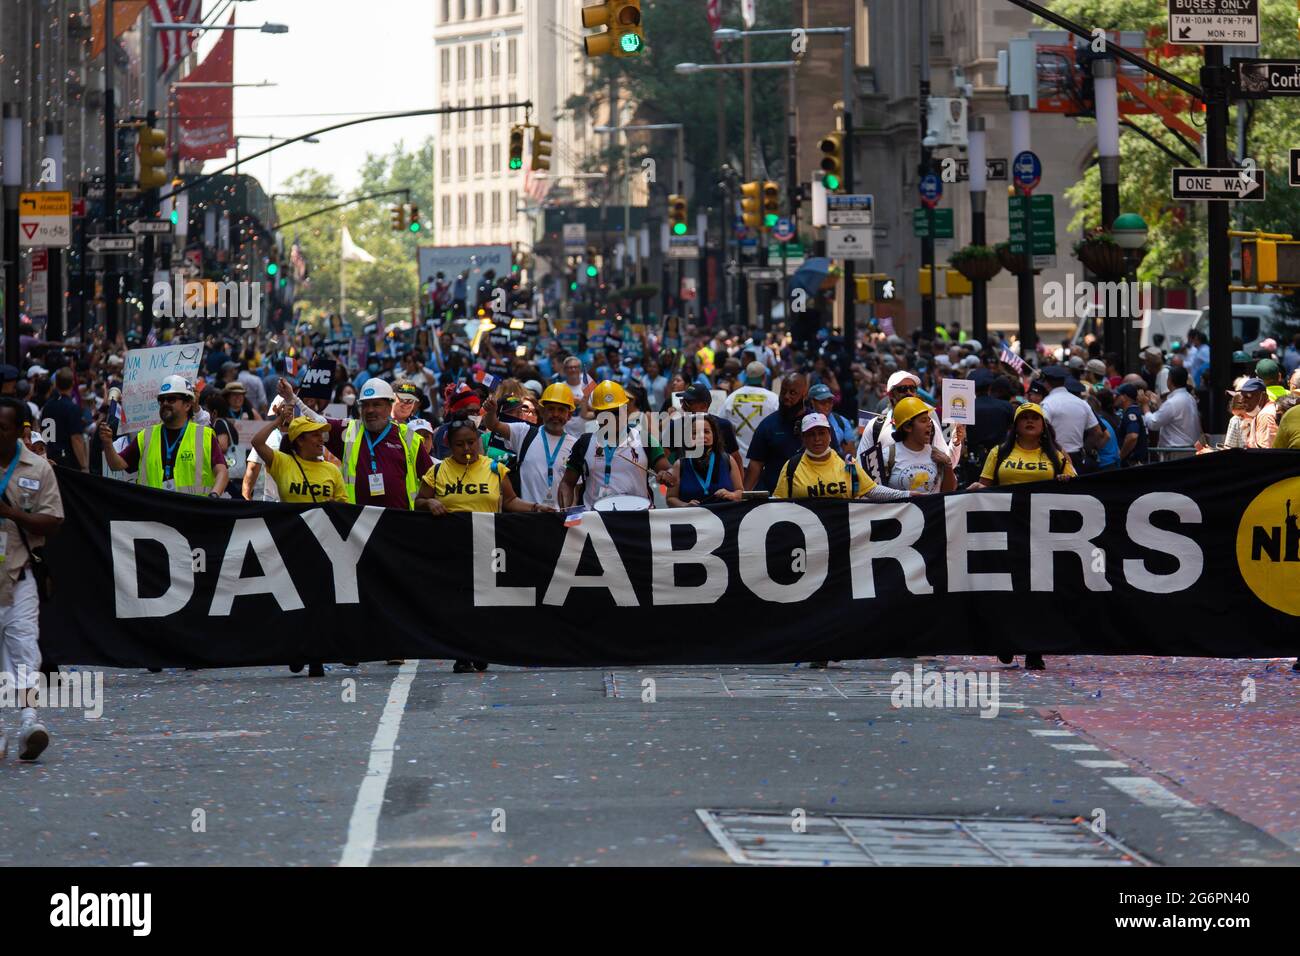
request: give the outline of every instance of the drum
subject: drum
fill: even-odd
[[[594,506],[595,511],[644,511],[650,509],[650,501],[643,496],[631,495],[613,495],[596,500]]]

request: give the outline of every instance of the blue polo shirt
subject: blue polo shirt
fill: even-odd
[[[757,490],[774,491],[782,468],[789,459],[803,448],[799,430],[802,419],[802,412],[791,420],[784,419],[779,408],[760,422],[749,445],[748,460],[761,462],[763,466],[762,474],[756,486]]]

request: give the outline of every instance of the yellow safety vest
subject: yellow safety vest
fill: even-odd
[[[206,496],[212,491],[214,482],[212,463],[208,458],[209,443],[206,427],[188,422],[179,441],[173,468],[174,491],[185,494]],[[139,451],[139,464],[137,472],[137,484],[162,489],[164,485],[163,454],[164,438],[163,427],[160,423],[138,432],[136,440]]]
[[[344,429],[343,440],[342,472],[349,502],[356,504],[356,472],[361,443],[360,438],[363,431],[363,425],[359,420],[353,419],[348,422]],[[416,473],[416,461],[420,445],[419,435],[409,430],[407,425],[394,422],[406,455],[406,488],[408,496],[408,508],[412,508],[416,497],[421,476]]]

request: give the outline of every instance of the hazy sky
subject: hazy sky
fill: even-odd
[[[235,133],[288,137],[352,118],[348,116],[308,116],[313,113],[368,113],[433,107],[434,80],[433,35],[435,0],[251,0],[234,4],[237,24],[286,23],[288,34],[264,34],[250,29],[235,32],[235,83],[271,81],[279,86],[234,90]],[[356,185],[366,152],[385,152],[400,139],[411,147],[434,130],[435,116],[370,123],[323,135],[320,144],[294,144],[250,164],[248,169],[270,193],[301,167],[311,167],[334,175],[344,191]],[[241,157],[271,145],[264,141],[242,141]],[[209,31],[199,46],[201,54],[214,42],[218,31]],[[205,0],[204,12],[217,9],[218,0]]]

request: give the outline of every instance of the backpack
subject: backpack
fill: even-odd
[[[787,462],[786,471],[787,498],[794,499],[794,474],[802,460],[804,455],[804,450],[799,450]],[[859,482],[857,469],[852,462],[847,462],[832,449],[832,454],[836,455],[845,465],[846,470],[850,477],[851,489],[851,497],[855,500],[858,496]]]

